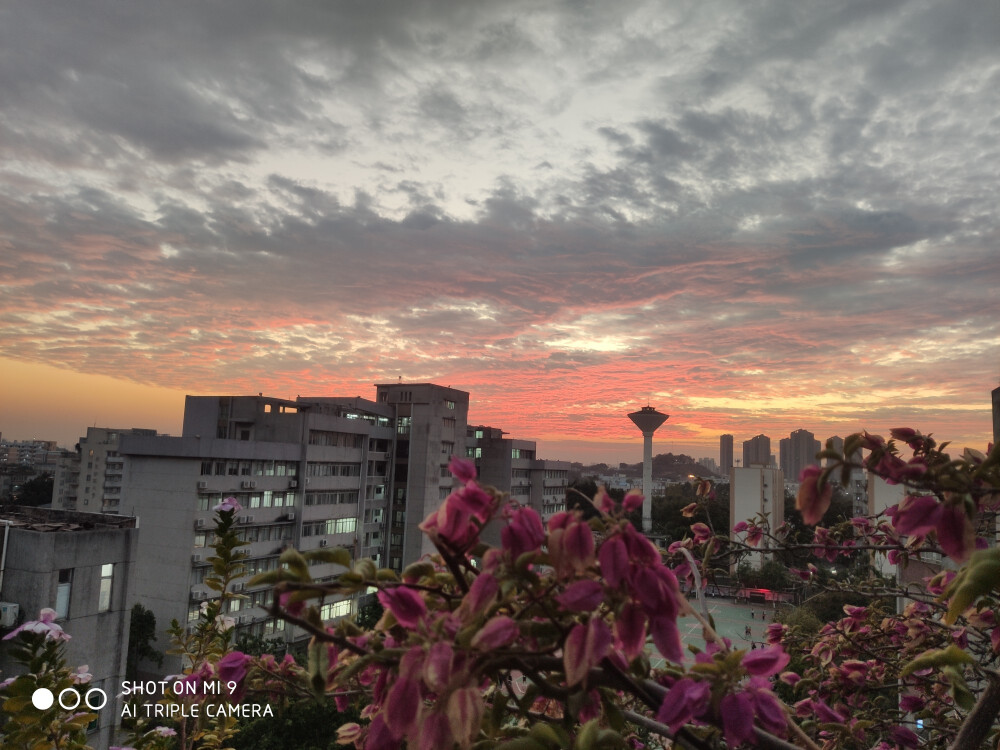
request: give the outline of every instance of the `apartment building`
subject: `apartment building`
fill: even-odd
[[[730,470],[730,518],[733,524],[766,514],[772,531],[784,522],[784,478],[780,469],[761,466],[735,467]],[[764,555],[752,555],[747,559],[753,567],[758,568],[762,565]],[[746,532],[733,534],[738,541],[745,541]],[[768,543],[766,539],[761,542],[760,549],[768,549]]]
[[[746,467],[756,466],[767,467],[773,464],[770,452],[770,437],[763,435],[758,435],[748,440],[743,442],[743,466]]]
[[[507,493],[518,503],[534,508],[545,521],[555,513],[565,510],[570,462],[537,459],[537,446],[534,441],[509,438],[501,429],[483,425],[478,425],[467,428],[466,456],[475,461],[481,483]]]
[[[789,437],[779,440],[779,465],[787,481],[797,483],[803,469],[810,465],[814,465],[820,463],[816,457],[821,449],[820,441],[815,438],[814,434],[804,429],[800,429],[791,433]]]
[[[0,514],[0,607],[11,619],[0,627],[1,636],[23,621],[36,619],[45,607],[56,611],[56,622],[72,637],[66,644],[67,662],[73,666],[85,665],[92,678],[86,687],[105,691],[107,703],[97,711],[99,717],[88,729],[88,745],[106,748],[114,742],[121,715],[120,685],[124,677],[139,535],[134,518],[36,508],[9,507]],[[25,667],[10,659],[8,643],[0,642],[0,670],[6,678],[25,672]],[[95,694],[91,703],[98,706],[100,697]]]
[[[390,409],[395,426],[389,526],[389,566],[398,570],[426,554],[437,552],[419,529],[419,525],[454,490],[455,482],[448,468],[452,455],[464,456],[469,404],[469,392],[429,383],[376,384],[378,405]]]
[[[359,398],[301,398],[294,401],[260,396],[187,397],[181,437],[122,434],[118,450],[124,459],[121,512],[138,515],[143,529],[136,578],[137,599],[154,613],[161,629],[175,618],[183,622],[197,619],[201,602],[213,596],[204,583],[213,541],[214,507],[226,497],[235,497],[243,508],[237,518],[247,554],[248,577],[277,568],[282,550],[289,545],[305,550],[321,547],[346,547],[354,557],[368,557],[385,566],[388,540],[385,531],[395,424],[392,408]],[[243,633],[294,640],[299,636],[266,612],[273,596],[267,587],[249,588],[245,580],[236,584],[248,599],[234,603],[232,613]],[[326,620],[351,613],[355,604],[349,598],[324,602],[322,614]],[[342,570],[333,564],[320,564],[311,571],[316,580],[331,579]],[[164,663],[168,672],[180,665]]]

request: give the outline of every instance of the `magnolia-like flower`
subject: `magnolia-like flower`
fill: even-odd
[[[775,644],[763,649],[751,651],[744,655],[742,662],[744,667],[750,675],[761,677],[767,677],[779,673],[790,662],[790,655],[785,653],[781,645]]]
[[[564,643],[563,658],[567,685],[573,686],[583,681],[590,669],[598,664],[608,652],[613,642],[613,635],[602,618],[591,618],[586,625],[578,624],[571,630]]]
[[[177,735],[177,731],[169,727],[161,726],[153,728],[152,733],[160,737],[172,737]]]
[[[238,651],[229,652],[219,660],[216,665],[219,680],[225,683],[233,682],[237,685],[230,695],[234,701],[240,701],[245,693],[245,680],[252,658],[246,654]]]
[[[510,644],[518,637],[520,630],[516,621],[506,615],[500,615],[489,620],[472,639],[471,644],[473,648],[486,651],[501,648]]]
[[[818,485],[822,469],[817,465],[810,465],[803,469],[799,477],[800,485],[796,501],[796,509],[801,512],[804,524],[812,526],[818,524],[830,506],[833,488],[829,483],[825,483],[821,489]]]
[[[406,628],[414,629],[427,613],[426,604],[418,592],[406,586],[396,586],[396,587],[378,592],[378,598],[381,604],[393,614],[399,624]]]
[[[451,474],[462,483],[465,484],[477,478],[477,471],[473,461],[453,455],[450,460],[448,468]]]
[[[47,640],[70,641],[70,635],[64,632],[61,626],[55,622],[57,614],[52,608],[45,608],[40,611],[39,620],[26,621],[3,637],[3,640],[9,640],[24,632],[29,633],[44,634]]]
[[[241,505],[235,497],[228,497],[211,509],[215,512],[235,512],[243,509]]]

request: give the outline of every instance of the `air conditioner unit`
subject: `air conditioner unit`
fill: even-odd
[[[294,510],[292,511],[287,511],[286,516],[287,520],[294,521],[296,517],[295,511]]]
[[[235,583],[233,586],[233,591],[236,592],[240,592],[244,590],[245,588],[245,583]]]
[[[13,627],[17,622],[19,614],[19,604],[8,602],[0,602],[0,627]]]
[[[327,547],[329,543],[329,540],[325,539],[321,539],[319,542],[319,546],[322,547]]]
[[[193,554],[191,559],[193,563],[197,563],[201,562],[202,558],[201,554]]]
[[[203,481],[198,481],[197,486],[198,489],[201,490],[207,489],[208,485],[207,481],[201,480]]]
[[[256,488],[257,484],[255,480],[245,480],[241,482],[241,489],[252,489]]]
[[[206,520],[202,518],[198,518],[200,519],[196,519],[195,524],[196,528],[204,528],[206,524]]]
[[[296,479],[292,479],[290,480],[289,481],[289,488],[293,489],[298,487],[298,482]]]
[[[207,593],[199,591],[192,594],[192,599],[196,601],[201,601],[207,599]]]

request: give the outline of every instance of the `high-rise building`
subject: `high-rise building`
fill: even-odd
[[[436,552],[429,539],[417,527],[453,490],[455,483],[448,467],[451,456],[464,456],[469,403],[468,392],[433,384],[394,383],[376,385],[378,404],[391,407],[396,426],[391,498],[389,566],[398,569],[424,555]]]
[[[733,460],[734,436],[731,434],[724,434],[720,436],[720,469],[724,476],[729,474],[729,470],[733,468]]]
[[[780,461],[779,465],[786,479],[791,482],[797,482],[802,470],[810,465],[819,464],[816,456],[821,450],[821,444],[810,431],[800,429],[791,433],[789,437],[780,439]]]
[[[780,469],[761,466],[735,467],[730,470],[730,517],[733,525],[741,521],[749,520],[766,514],[771,530],[775,529],[784,522],[784,478]],[[749,561],[752,566],[759,569],[762,563],[763,555],[751,555]],[[761,544],[760,549],[769,549],[769,543],[766,536]],[[740,541],[745,541],[745,532],[733,535]]]
[[[991,392],[992,400],[993,441],[994,445],[1000,445],[1000,387],[998,387]]]
[[[766,467],[772,465],[771,455],[770,438],[761,434],[743,442],[743,467],[755,466]]]

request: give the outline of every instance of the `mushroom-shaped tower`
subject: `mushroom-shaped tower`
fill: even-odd
[[[642,513],[643,532],[648,533],[652,531],[651,512],[652,472],[652,439],[654,433],[670,416],[659,412],[653,406],[646,406],[637,411],[627,415],[641,431],[644,439],[643,478],[643,493],[644,497]]]

